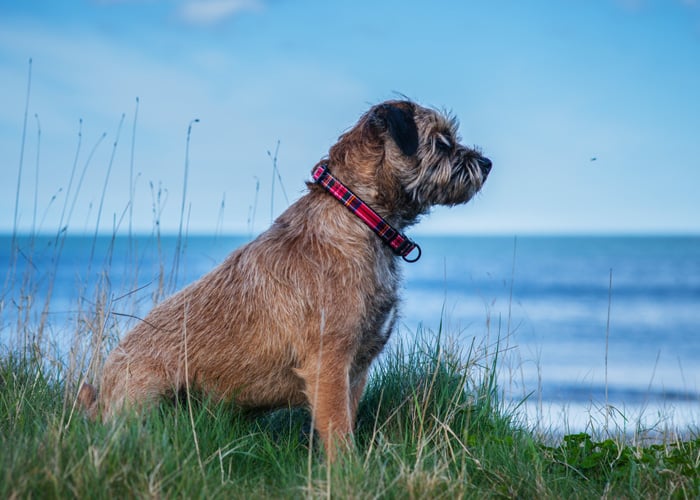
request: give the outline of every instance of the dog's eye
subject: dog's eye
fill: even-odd
[[[436,136],[435,143],[436,147],[442,151],[448,151],[452,149],[452,144],[448,137],[442,134],[437,134]]]

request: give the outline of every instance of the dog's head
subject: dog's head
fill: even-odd
[[[466,203],[480,190],[491,169],[491,161],[477,150],[459,144],[456,118],[418,105],[410,101],[388,101],[371,108],[352,129],[345,133],[331,149],[329,157],[330,168],[366,201],[378,203],[392,214],[400,213],[405,222],[409,222],[435,205],[452,205]]]

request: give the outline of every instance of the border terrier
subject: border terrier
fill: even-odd
[[[330,148],[329,154],[314,167],[307,192],[278,217],[267,231],[229,255],[218,267],[158,305],[126,335],[108,357],[103,369],[100,393],[90,384],[83,384],[78,398],[89,414],[108,420],[125,407],[137,410],[183,390],[197,389],[215,400],[229,400],[243,408],[261,409],[308,405],[315,428],[323,442],[329,461],[342,445],[350,444],[358,405],[371,363],[387,343],[397,317],[400,257],[413,262],[420,256],[420,247],[401,232],[435,205],[465,204],[480,190],[491,168],[491,161],[477,150],[460,145],[455,118],[409,101],[388,101],[373,107]]]

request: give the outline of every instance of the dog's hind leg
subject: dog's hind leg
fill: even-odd
[[[138,360],[131,359],[123,353],[115,350],[105,364],[100,391],[99,399],[103,420],[107,421],[112,419],[119,411],[126,410],[140,411],[147,407],[155,405],[162,397],[177,392],[178,387],[167,375],[164,369],[152,360],[137,358]]]

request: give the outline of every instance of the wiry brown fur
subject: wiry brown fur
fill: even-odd
[[[242,407],[263,408],[309,405],[329,457],[333,458],[335,437],[345,442],[352,433],[356,411],[370,364],[386,344],[395,322],[400,274],[396,255],[369,229],[318,185],[309,183],[307,193],[283,213],[266,232],[229,255],[217,268],[155,307],[115,348],[104,365],[100,394],[86,383],[78,396],[90,414],[109,419],[124,407],[140,408],[183,389],[198,389],[218,400],[232,400]],[[327,161],[331,172],[399,230],[413,223],[433,205],[465,203],[481,188],[491,164],[474,150],[458,145],[455,122],[442,114],[408,101],[391,101],[373,107],[330,149]]]

